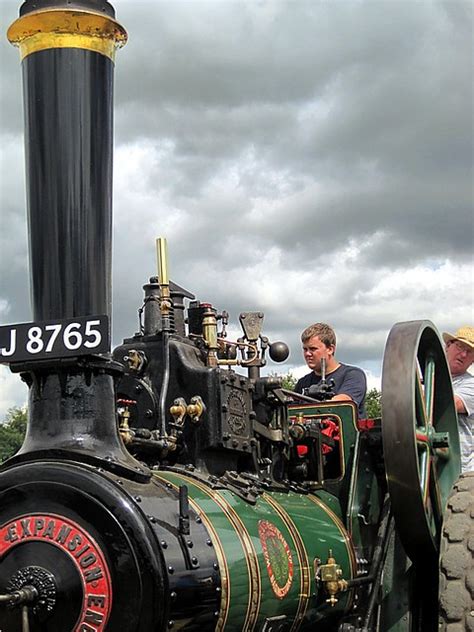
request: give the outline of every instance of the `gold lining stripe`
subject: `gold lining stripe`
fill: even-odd
[[[340,477],[327,479],[333,481],[342,481],[346,475],[345,447],[343,422],[341,416],[332,412],[326,413],[322,412],[305,414],[303,411],[303,417],[307,419],[324,419],[325,417],[332,418],[332,417],[336,418],[339,429],[340,445],[337,449],[339,452],[339,461],[341,473]],[[345,404],[351,404],[352,412],[352,416],[351,420],[357,437],[360,431],[357,425],[356,416],[356,408],[354,403],[348,402],[342,402]],[[290,416],[290,420],[296,420],[298,413],[295,412],[295,414]],[[325,403],[328,408],[330,407],[330,402],[322,403],[323,409]],[[291,411],[302,407],[294,407],[292,410],[290,406],[289,411]],[[321,404],[316,407],[319,409]],[[310,405],[314,408],[317,406]]]
[[[221,581],[221,599],[219,615],[216,625],[215,632],[221,632],[224,628],[226,624],[228,616],[230,604],[230,577],[226,559],[222,544],[216,531],[212,523],[205,512],[190,498],[190,504],[201,518],[210,534],[214,544],[219,565]]]
[[[230,603],[230,577],[227,562],[222,544],[218,535],[212,523],[207,515],[194,499],[188,498],[189,502],[196,513],[200,517],[211,536],[219,565],[221,581],[221,598],[219,615],[215,630],[217,632],[221,632],[224,628],[227,621]],[[154,476],[162,481],[166,485],[171,484],[173,488],[178,492],[179,486],[153,471]]]
[[[340,415],[332,412],[326,413],[323,409],[332,408],[337,408],[339,403],[345,406],[350,406],[352,410],[352,416],[351,420],[354,428],[359,433],[359,429],[357,425],[357,408],[354,402],[348,400],[346,401],[330,402],[332,401],[320,402],[317,404],[290,405],[288,409],[291,417],[293,412],[297,410],[301,410],[303,415],[305,416],[304,410],[311,408],[320,410],[323,412],[313,413],[307,413],[306,416],[311,417],[311,416],[316,417],[328,415],[328,416],[333,415],[340,418]]]
[[[222,495],[214,491],[196,479],[172,472],[173,474],[195,486],[212,499],[220,508],[234,528],[243,548],[247,565],[249,584],[249,598],[245,620],[242,630],[246,632],[250,632],[255,629],[259,614],[262,594],[260,570],[256,551],[252,542],[251,536],[236,511]]]
[[[127,42],[127,34],[125,30],[117,21],[103,14],[78,10],[48,9],[27,14],[16,20],[10,27],[7,34],[9,41],[20,49],[21,60],[34,52],[55,48],[79,48],[96,52],[108,57],[113,61],[116,49],[122,47]]]
[[[210,497],[222,510],[227,517],[234,528],[241,542],[245,554],[248,571],[249,581],[249,599],[245,621],[242,629],[248,632],[254,630],[259,615],[261,599],[261,579],[256,550],[253,545],[250,535],[238,514],[223,496],[207,487],[199,481],[189,478],[189,482],[193,484]],[[184,480],[188,477],[180,475]]]
[[[338,478],[326,479],[332,481],[342,481],[346,473],[344,445],[345,447],[343,425],[341,417],[333,413],[311,413],[303,416],[303,418],[308,420],[315,419],[330,419],[332,422],[332,418],[336,418],[339,431],[340,442],[340,446],[334,446],[334,450],[339,451],[339,462],[341,474]],[[296,419],[295,415],[289,419]]]
[[[280,517],[286,526],[293,540],[299,561],[300,567],[300,576],[301,588],[297,611],[290,632],[298,628],[305,616],[308,608],[311,591],[311,580],[308,556],[303,541],[297,528],[292,519],[282,505],[280,505],[276,499],[264,492],[263,498],[275,511]]]

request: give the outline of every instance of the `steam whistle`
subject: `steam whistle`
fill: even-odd
[[[168,267],[167,243],[165,238],[159,237],[156,241],[158,271],[160,294],[159,302],[162,319],[162,328],[165,332],[170,330],[170,311],[172,307],[170,293]]]

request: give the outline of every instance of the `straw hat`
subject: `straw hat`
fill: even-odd
[[[464,326],[459,328],[454,335],[447,333],[443,333],[443,338],[446,343],[452,341],[457,340],[465,344],[474,349],[474,327]]]

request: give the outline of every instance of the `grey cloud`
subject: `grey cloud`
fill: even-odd
[[[424,222],[440,215],[439,183],[442,178],[446,191],[444,203],[454,207],[460,234],[469,235],[472,186],[468,177],[472,171],[472,135],[467,134],[472,103],[471,82],[463,80],[469,67],[470,39],[465,19],[469,6],[452,13],[442,5],[369,5],[339,5],[331,12],[323,5],[280,3],[269,21],[259,22],[257,13],[267,5],[228,4],[224,24],[234,23],[232,38],[218,29],[224,14],[213,15],[215,4],[200,4],[201,13],[194,24],[185,23],[180,31],[166,12],[183,10],[159,4],[162,18],[152,40],[142,28],[140,40],[130,45],[145,46],[142,55],[130,55],[128,73],[134,63],[132,85],[123,80],[128,96],[118,100],[119,120],[129,121],[135,105],[141,113],[125,134],[126,139],[147,134],[173,141],[172,165],[179,176],[169,185],[186,206],[201,195],[209,177],[220,169],[230,168],[251,150],[261,171],[261,178],[249,171],[241,173],[240,184],[252,196],[259,183],[262,191],[269,169],[281,170],[287,183],[301,189],[304,175],[318,184],[335,178],[353,186],[360,179],[382,181],[379,191],[356,191],[349,197],[328,195],[312,207],[305,201],[292,214],[300,219],[283,233],[291,240],[308,225],[311,216],[330,216],[339,243],[342,231],[368,236],[380,220],[380,208],[393,207],[384,214],[384,229],[403,244],[406,231],[409,245],[414,234],[420,235],[422,243],[417,256],[424,257],[432,242],[423,243],[423,236],[430,233]],[[455,256],[450,232],[444,232],[438,248],[448,255]],[[279,240],[281,221],[275,216],[266,237]],[[236,34],[244,23],[250,25],[243,48]],[[241,74],[233,84],[226,82],[236,67]],[[470,245],[456,240],[459,256]],[[299,35],[292,46],[292,33]],[[171,74],[163,78],[164,67]],[[410,216],[418,216],[414,226]],[[146,27],[156,26],[150,19]],[[214,72],[217,65],[223,72]]]
[[[20,58],[18,50],[13,48],[8,41],[5,33],[8,26],[17,18],[18,14],[19,3],[13,0],[3,0],[0,4],[0,22],[1,26],[0,49],[0,119],[2,131],[9,131],[14,134],[22,134],[23,128],[22,92],[20,62]]]

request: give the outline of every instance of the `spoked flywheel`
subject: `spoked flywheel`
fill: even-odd
[[[434,325],[428,321],[410,321],[396,324],[390,332],[385,349],[382,378],[382,430],[385,466],[390,497],[397,530],[407,553],[413,561],[432,560],[438,553],[443,514],[451,487],[459,475],[460,467],[459,436],[450,375],[441,339]]]

